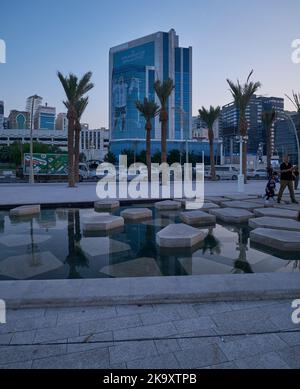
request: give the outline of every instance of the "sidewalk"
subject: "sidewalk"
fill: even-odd
[[[55,183],[53,184],[37,184],[33,185],[25,184],[0,184],[0,206],[11,205],[40,204],[52,204],[56,203],[61,204],[66,204],[92,202],[99,200],[96,194],[96,183],[81,183],[75,188],[68,188],[65,183],[60,184]],[[221,196],[234,194],[238,194],[238,186],[237,182],[231,181],[223,181],[219,182],[205,182],[205,196]],[[264,181],[250,181],[245,187],[245,194],[251,194],[260,195],[264,194],[265,185],[266,185]]]

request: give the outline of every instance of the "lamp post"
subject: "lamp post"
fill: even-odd
[[[187,124],[189,122],[185,119],[182,119],[188,115],[188,113],[181,107],[173,107],[172,109],[179,112],[181,116],[181,137],[183,141],[184,127],[186,123],[185,122],[186,120]],[[185,133],[186,131],[185,138],[185,146],[186,160],[186,164],[189,164],[189,150],[188,139],[189,141],[188,125],[186,125],[186,128]]]
[[[243,173],[243,144],[247,143],[249,138],[248,136],[237,136],[236,139],[237,141],[240,145],[240,173],[238,179],[238,192],[240,193],[244,193],[245,189],[245,177]]]
[[[278,112],[277,115],[280,116],[280,115],[284,118],[288,120],[291,124],[295,135],[297,148],[298,160],[298,167],[300,164],[300,145],[299,138],[296,126],[293,120],[290,115],[289,115],[284,112]]]
[[[33,157],[33,139],[34,115],[35,106],[36,100],[39,105],[41,103],[42,99],[41,97],[37,95],[32,95],[34,96],[29,97],[28,101],[31,103],[29,108],[28,106],[27,111],[31,110],[30,111],[30,159],[29,178],[29,182],[30,184],[34,184],[34,176]]]

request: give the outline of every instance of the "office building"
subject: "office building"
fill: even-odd
[[[26,111],[25,111],[11,110],[8,119],[8,128],[11,129],[19,129],[17,130],[25,129],[29,129],[30,120],[30,116],[28,112]]]
[[[0,130],[4,128],[4,102],[2,101],[0,101]]]
[[[287,154],[289,155],[292,163],[295,164],[300,164],[300,161],[298,161],[298,154],[297,143],[295,133],[295,127],[297,131],[298,139],[300,139],[300,113],[291,113],[287,112],[284,116],[280,117],[276,122],[274,128],[274,155],[279,157],[282,162],[283,155]]]
[[[65,113],[59,113],[56,118],[55,126],[56,130],[63,131],[67,131],[68,129],[68,121],[67,114]]]
[[[175,89],[170,97],[168,107],[169,120],[167,134],[168,142],[191,139],[192,135],[192,48],[183,48],[179,46],[179,37],[173,29],[168,32],[158,32],[110,49],[109,82],[109,115],[111,134],[111,150],[117,154],[120,148],[118,144],[122,143],[131,149],[134,142],[145,142],[145,121],[136,108],[136,100],[142,100],[146,97],[158,101],[154,91],[154,82],[158,79],[162,81],[171,78],[175,84]],[[158,141],[161,136],[161,129],[158,117],[153,124],[152,139]]]
[[[94,130],[89,130],[88,128],[82,127],[80,138],[80,152],[85,154],[87,160],[99,160],[103,161],[109,150],[110,138],[110,132],[107,128],[102,128]]]
[[[204,140],[208,140],[208,129],[207,124],[199,117],[201,116],[194,116],[192,119],[192,138],[199,141]],[[217,140],[219,137],[219,131],[220,121],[221,120],[217,119],[214,124],[213,130],[214,132],[214,138]]]
[[[45,106],[39,106],[36,111],[34,118],[34,128],[36,129],[54,131],[55,129],[56,112],[56,108],[52,107],[48,107],[47,102]]]
[[[31,120],[33,120],[33,124],[36,116],[36,113],[38,109],[42,104],[43,98],[39,96],[35,95],[27,98],[26,103],[26,110],[29,114],[29,128],[31,128]]]

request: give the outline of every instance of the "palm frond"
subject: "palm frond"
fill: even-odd
[[[286,95],[285,95],[294,106],[296,108],[297,112],[300,112],[300,93],[297,93],[293,91],[292,92],[293,97],[291,98],[290,96]]]
[[[154,89],[163,109],[165,109],[167,104],[168,99],[172,93],[175,87],[174,83],[172,79],[168,78],[168,79],[162,82],[160,81],[162,80],[157,80],[154,85]]]
[[[141,114],[145,119],[146,121],[150,121],[158,115],[160,111],[160,107],[153,101],[146,98],[145,97],[143,102],[139,101],[136,101],[136,107]]]

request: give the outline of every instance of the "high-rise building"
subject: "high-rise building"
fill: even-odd
[[[30,128],[29,123],[30,125],[30,117],[29,112],[25,111],[11,110],[8,119],[8,125],[9,129],[16,129],[21,130]]]
[[[55,126],[56,130],[58,130],[66,132],[68,129],[68,121],[67,114],[65,113],[59,113],[56,118]]]
[[[56,112],[56,108],[52,107],[48,107],[47,102],[45,106],[39,106],[36,111],[34,119],[34,128],[36,129],[49,130],[54,131],[55,129]]]
[[[193,139],[200,141],[203,140],[208,140],[208,129],[207,124],[199,117],[201,116],[194,116],[192,119],[192,135]],[[213,127],[214,137],[217,140],[219,137],[219,129],[220,121],[218,118],[215,122]]]
[[[126,142],[129,148],[132,142],[145,141],[144,120],[136,108],[136,101],[146,98],[158,101],[154,91],[154,84],[157,79],[163,81],[171,78],[174,82],[175,88],[169,100],[168,107],[169,120],[168,125],[168,142],[181,141],[192,138],[192,48],[183,48],[179,46],[179,37],[173,29],[168,32],[158,32],[142,38],[111,48],[110,52],[109,81],[109,117],[112,141],[111,148],[117,152]],[[161,135],[159,117],[153,122],[152,140],[159,140]]]
[[[260,147],[263,145],[265,151],[267,142],[265,129],[262,123],[262,113],[265,111],[269,111],[273,109],[277,112],[283,112],[284,108],[284,98],[259,96],[254,95],[249,104],[246,111],[246,117],[248,125],[248,134],[249,138],[248,143],[248,150],[249,154],[256,155]],[[239,111],[234,102],[232,102],[222,107],[220,131],[224,143],[225,153],[228,155],[239,152],[239,145],[235,140],[236,136],[239,136]],[[272,146],[274,143],[274,137],[272,134]]]
[[[27,98],[26,103],[26,110],[29,114],[29,128],[31,128],[31,122],[32,120],[34,124],[35,116],[36,118],[36,113],[38,109],[42,104],[43,98],[39,96],[35,95]]]
[[[274,154],[279,156],[281,160],[284,155],[287,154],[289,155],[292,163],[295,164],[300,164],[300,161],[298,161],[298,152],[296,139],[295,134],[295,127],[297,131],[298,139],[300,139],[300,113],[294,113],[286,112],[286,115],[281,115],[275,123],[274,130]],[[290,119],[287,117],[290,116]]]
[[[0,101],[0,129],[3,129],[4,127],[4,102],[2,101]]]

